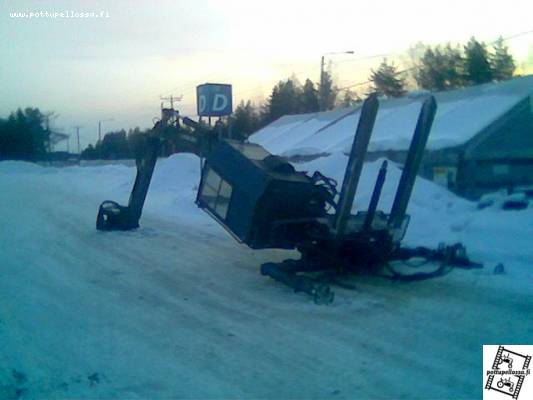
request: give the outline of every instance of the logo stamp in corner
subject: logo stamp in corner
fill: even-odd
[[[531,377],[530,363],[533,352],[533,345],[483,345],[483,381],[484,385],[483,396],[483,400],[512,399],[516,400],[523,399],[533,399],[533,377]]]

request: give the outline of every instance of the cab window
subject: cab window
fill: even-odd
[[[201,199],[211,211],[218,215],[220,218],[225,219],[228,211],[232,193],[232,186],[224,180],[212,169],[208,168],[205,175],[200,196]]]

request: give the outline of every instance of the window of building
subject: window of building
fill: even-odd
[[[499,176],[504,176],[509,174],[509,165],[507,164],[494,164],[492,168],[493,170],[493,174]]]

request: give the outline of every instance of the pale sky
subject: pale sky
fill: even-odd
[[[231,83],[233,87],[235,105],[242,99],[258,100],[267,97],[274,83],[293,74],[303,81],[308,77],[318,81],[321,54],[352,49],[355,55],[330,55],[332,73],[341,87],[367,80],[369,69],[379,66],[382,57],[357,60],[384,53],[399,64],[408,47],[419,41],[430,44],[452,42],[465,43],[472,36],[489,43],[500,36],[506,37],[533,30],[533,1],[499,1],[364,0],[294,1],[263,0],[214,1],[206,0],[182,1],[101,0],[97,1],[0,1],[0,117],[19,107],[34,106],[44,111],[54,111],[60,115],[54,121],[54,129],[73,134],[75,125],[81,125],[82,147],[97,139],[97,121],[112,118],[103,124],[105,130],[150,126],[159,113],[160,95],[184,95],[178,107],[183,115],[195,115],[195,86],[207,82]],[[526,34],[507,42],[518,64],[531,70],[533,63],[533,34]],[[102,18],[11,18],[10,12],[70,12],[104,12]]]

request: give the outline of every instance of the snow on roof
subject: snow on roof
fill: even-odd
[[[468,141],[526,97],[533,93],[533,75],[496,83],[492,83],[450,91],[433,93],[439,106],[428,142],[427,148],[434,150],[460,145]],[[360,106],[312,114],[284,116],[250,136],[250,141],[261,145],[271,152],[288,156],[318,154],[326,152],[349,151],[360,114]],[[369,147],[370,151],[391,150],[407,150],[412,136],[421,105],[425,97],[423,93],[417,92],[402,98],[381,100],[372,138]]]

